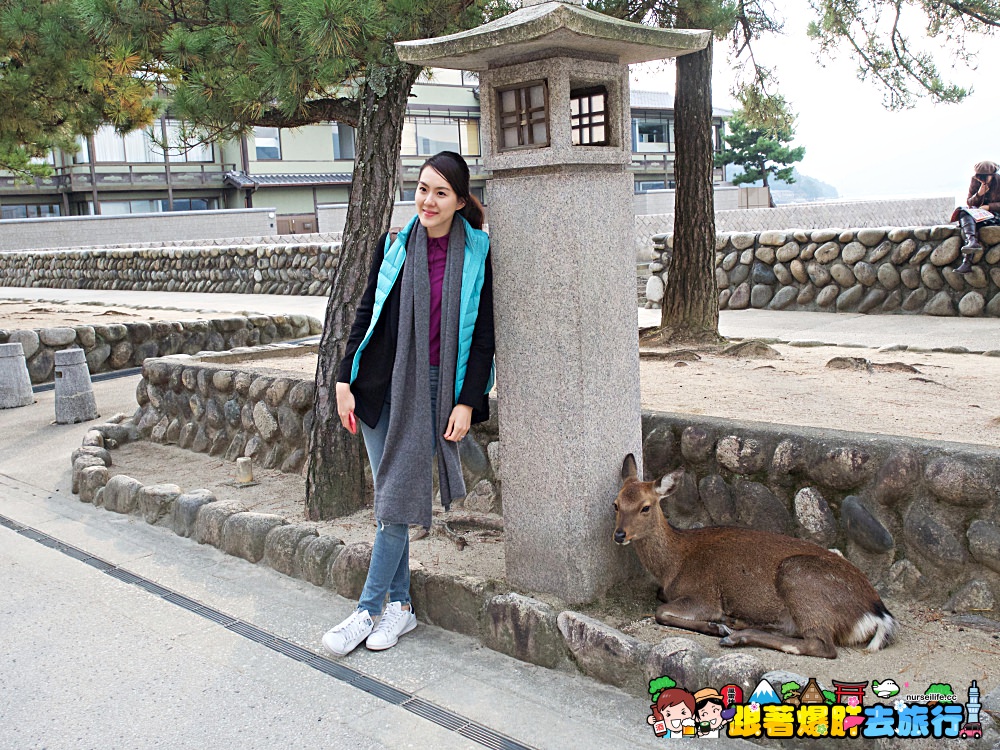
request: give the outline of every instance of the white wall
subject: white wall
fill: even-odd
[[[277,234],[274,208],[256,208],[136,214],[113,216],[82,216],[0,220],[0,252],[34,249],[72,248],[222,237],[242,237],[269,236]]]

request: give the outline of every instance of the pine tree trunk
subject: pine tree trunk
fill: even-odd
[[[712,66],[712,43],[704,50],[678,57],[676,63],[675,129],[676,144],[675,169],[676,193],[673,253],[661,312],[661,329],[655,337],[661,342],[698,341],[718,341],[718,293],[715,276],[715,223],[714,216],[711,78]]]
[[[307,515],[312,521],[348,515],[364,506],[366,453],[360,435],[352,436],[341,426],[336,407],[335,382],[356,309],[362,295],[378,238],[389,228],[395,192],[403,123],[409,92],[420,71],[417,67],[401,64],[397,67],[370,68],[362,94],[359,124],[356,132],[354,173],[339,263],[333,273],[331,289],[319,351],[306,491]]]

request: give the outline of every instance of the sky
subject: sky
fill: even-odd
[[[982,53],[980,70],[950,69],[950,59],[942,55],[939,65],[947,80],[974,90],[961,104],[935,104],[922,100],[914,109],[892,112],[883,107],[881,93],[873,83],[859,81],[856,64],[845,52],[833,60],[820,61],[817,46],[804,33],[811,13],[806,0],[793,0],[780,8],[786,20],[784,34],[757,41],[754,46],[757,61],[776,70],[780,90],[797,114],[795,145],[806,146],[805,158],[796,166],[801,173],[834,185],[842,199],[897,196],[952,197],[964,205],[974,163],[984,160],[1000,161],[1000,79],[994,58],[985,53],[1000,51],[1000,38],[978,38],[968,45]],[[730,92],[734,76],[727,58],[728,43],[716,43],[714,58],[713,97],[715,106],[733,109],[735,104]],[[632,87],[643,90],[674,89],[674,67],[654,63],[632,68]]]

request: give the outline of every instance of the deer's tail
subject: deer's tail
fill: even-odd
[[[859,618],[855,624],[851,636],[851,642],[857,644],[868,642],[864,649],[869,652],[875,652],[892,644],[896,639],[898,628],[898,623],[880,600],[876,600],[872,607]]]

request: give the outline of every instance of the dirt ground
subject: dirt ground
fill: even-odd
[[[104,325],[137,322],[168,322],[227,317],[231,314],[204,310],[182,310],[163,308],[148,308],[117,305],[111,307],[95,304],[1,300],[0,305],[0,328],[11,330],[31,329],[86,325]]]

